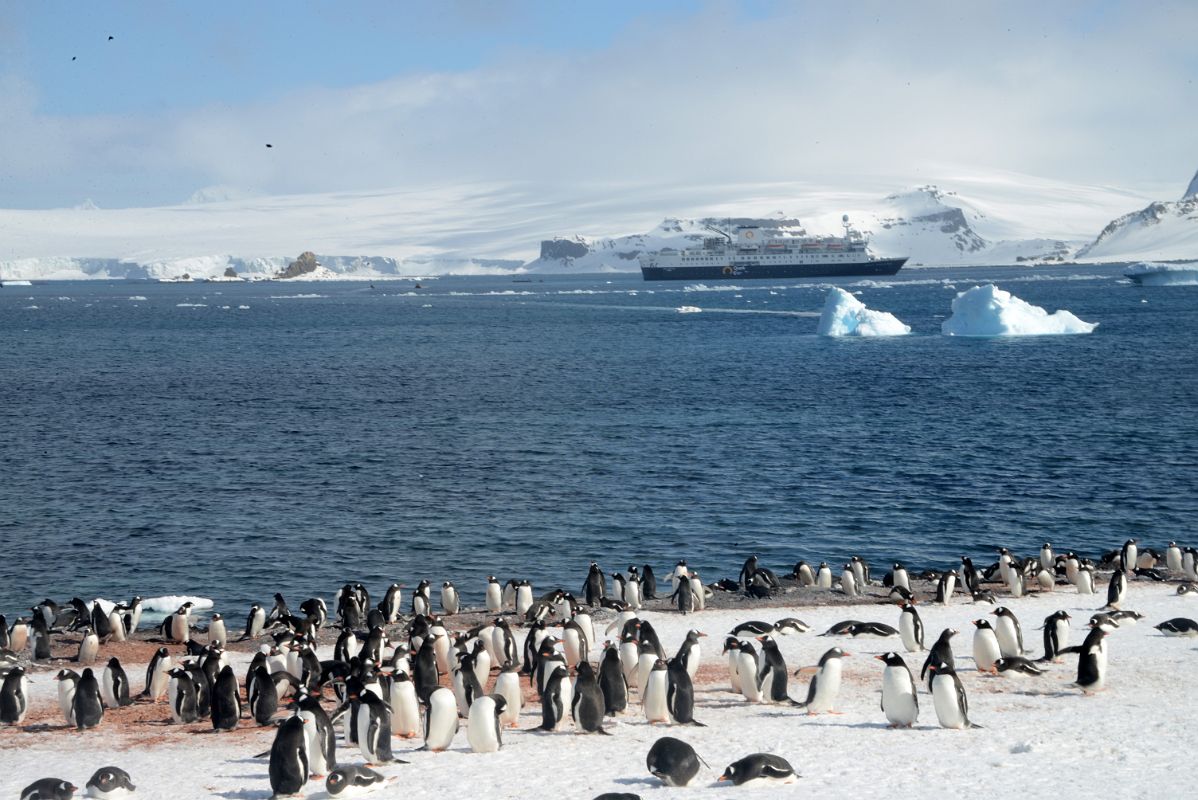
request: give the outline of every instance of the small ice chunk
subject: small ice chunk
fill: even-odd
[[[688,306],[684,305],[679,307],[676,309],[678,313],[700,313],[702,309],[698,307],[694,306]]]
[[[850,293],[838,287],[834,287],[829,290],[820,319],[817,331],[819,335],[830,336],[857,336],[866,337],[907,335],[912,330],[890,313],[870,309]]]
[[[952,303],[952,315],[941,324],[943,335],[984,337],[1001,336],[1024,336],[1058,334],[1079,334],[1092,332],[1099,324],[1084,322],[1066,309],[1050,313],[990,284],[974,287],[957,295]]]
[[[147,598],[143,599],[142,610],[165,613],[173,613],[185,602],[192,602],[195,610],[212,608],[214,604],[212,599],[194,596],[178,596],[172,595]]]

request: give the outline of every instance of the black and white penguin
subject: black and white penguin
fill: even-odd
[[[16,666],[9,670],[0,684],[0,724],[7,725],[21,724],[27,715],[29,702],[28,678],[24,667]]]
[[[971,559],[965,556],[961,556],[961,577],[967,591],[972,595],[980,591],[980,579],[976,568]]]
[[[1131,572],[1137,568],[1138,562],[1139,551],[1136,539],[1132,538],[1127,540],[1122,547],[1120,557],[1120,566],[1122,571]]]
[[[1002,650],[997,637],[988,620],[980,619],[974,621],[975,629],[972,645],[972,653],[976,668],[980,672],[996,672],[995,664],[1002,655]]]
[[[277,685],[263,664],[253,669],[246,695],[250,713],[259,726],[265,726],[271,724],[272,719],[279,706],[279,697]]]
[[[908,571],[902,563],[894,563],[891,575],[891,586],[903,589],[910,592],[911,590],[909,575]]]
[[[448,580],[442,583],[440,598],[441,606],[446,616],[456,615],[460,608],[460,597],[453,583]]]
[[[55,680],[58,684],[57,695],[60,710],[68,726],[74,727],[74,697],[80,674],[68,669],[63,669],[55,676]]]
[[[1173,573],[1179,573],[1183,572],[1183,556],[1181,548],[1174,541],[1170,541],[1166,547],[1165,561],[1167,569]]]
[[[1078,674],[1076,684],[1087,695],[1102,691],[1105,687],[1107,664],[1107,654],[1104,640],[1108,633],[1102,626],[1093,626],[1079,649]]]
[[[1044,654],[1039,660],[1043,662],[1057,662],[1059,654],[1068,646],[1070,614],[1063,610],[1058,610],[1045,619],[1043,629]]]
[[[846,563],[843,567],[840,582],[840,587],[844,594],[851,597],[855,597],[859,594],[856,576],[853,571],[851,563]]]
[[[76,662],[82,665],[91,665],[95,663],[98,655],[100,642],[99,638],[93,630],[89,627],[82,628],[82,636],[76,658]]]
[[[922,620],[914,603],[905,601],[901,605],[902,612],[900,617],[899,632],[905,648],[909,652],[921,652],[925,649],[924,644],[924,630]]]
[[[940,575],[937,581],[937,586],[935,602],[942,604],[947,604],[952,595],[955,590],[958,576],[956,570],[948,570]]]
[[[123,769],[113,766],[106,766],[98,769],[85,784],[84,796],[98,800],[114,800],[125,797],[136,790],[136,786],[132,782],[130,775]]]
[[[88,668],[83,671],[77,684],[73,702],[73,714],[77,730],[84,730],[98,726],[102,721],[104,714],[104,707],[100,692],[99,684],[92,670]]]
[[[933,645],[921,669],[921,681],[927,676],[931,665],[943,663],[955,668],[955,660],[950,639],[958,633],[955,629],[945,628]],[[929,692],[931,686],[929,677]]]
[[[1028,659],[1021,657],[1004,657],[998,659],[994,665],[997,673],[1012,676],[1041,676],[1045,671]]]
[[[1118,608],[1125,599],[1127,590],[1127,582],[1126,573],[1121,570],[1116,570],[1112,575],[1108,585],[1107,602],[1107,606],[1113,608]]]
[[[38,613],[38,608],[44,609],[45,605],[34,608],[35,612],[30,622],[29,644],[32,651],[32,661],[48,661],[51,657],[50,625],[45,620],[45,613]]]
[[[804,633],[810,631],[810,625],[797,618],[789,617],[778,619],[774,626],[774,631],[779,635],[789,635],[793,633]]]
[[[640,585],[642,599],[657,599],[657,580],[650,564],[644,564],[640,570],[641,586]]]
[[[224,648],[228,639],[226,625],[224,619],[220,613],[213,613],[208,629],[208,643],[211,645]]]
[[[190,600],[180,606],[176,611],[163,622],[162,632],[167,641],[179,643],[187,643],[190,639],[190,612],[194,605]]]
[[[754,753],[730,764],[718,779],[719,782],[729,781],[736,786],[767,786],[794,782],[799,776],[787,760],[779,756],[765,753]]]
[[[640,692],[644,716],[649,723],[669,723],[671,719],[668,703],[669,676],[666,662],[660,658],[656,658],[647,674],[642,678]]]
[[[855,638],[861,636],[869,636],[883,638],[899,635],[899,631],[893,627],[883,623],[877,622],[860,622],[849,627],[845,632],[849,635]]]
[[[322,706],[318,697],[302,690],[292,703],[296,715],[304,720],[304,734],[311,778],[318,778],[326,774],[337,766],[335,733],[332,720]]]
[[[653,744],[647,756],[646,765],[650,774],[662,781],[666,786],[677,787],[686,787],[698,773],[701,760],[691,745],[672,737],[662,737]]]
[[[834,624],[819,636],[830,636],[849,635],[850,631],[863,622],[857,620],[845,620]]]
[[[77,787],[67,781],[56,778],[45,778],[36,781],[22,789],[19,800],[71,800]]]
[[[270,784],[275,796],[292,795],[300,793],[309,779],[309,764],[304,730],[305,722],[301,717],[293,716],[284,721],[278,728],[270,751],[269,766],[269,774]]]
[[[325,785],[326,790],[330,797],[350,797],[358,791],[368,790],[372,787],[381,786],[386,780],[385,776],[366,766],[355,765],[339,767],[333,770],[328,775]]]
[[[1166,636],[1176,636],[1193,637],[1198,636],[1198,623],[1192,619],[1182,617],[1178,617],[1165,621],[1153,627]]]
[[[459,724],[456,700],[451,690],[443,687],[435,688],[427,697],[424,725],[424,748],[434,752],[441,752],[449,747],[458,730]]]
[[[918,719],[919,708],[917,692],[912,673],[902,657],[893,651],[874,657],[885,664],[881,698],[881,707],[891,727],[912,727]]]
[[[749,702],[762,702],[762,697],[760,680],[760,659],[756,650],[749,641],[739,641],[735,649],[736,657],[736,671],[741,693]]]
[[[731,635],[736,636],[747,634],[752,634],[756,636],[772,633],[776,630],[773,624],[758,620],[750,620],[737,625],[731,630]]]
[[[695,610],[696,602],[695,592],[694,591],[688,575],[676,581],[676,587],[670,599],[674,601],[677,609],[680,613],[685,615],[691,613]]]
[[[214,730],[231,730],[236,728],[241,714],[241,704],[237,681],[231,666],[225,666],[220,671],[213,687],[211,698],[211,719]]]
[[[578,665],[576,678],[573,690],[571,714],[576,730],[585,733],[607,733],[602,727],[606,706],[606,699],[593,669],[589,663],[583,662]]]
[[[833,578],[831,570],[829,566],[826,562],[821,562],[819,565],[815,575],[815,587],[822,589],[832,589]]]
[[[667,711],[670,719],[680,724],[689,724],[705,728],[704,724],[694,719],[694,693],[693,682],[684,665],[677,657],[668,661],[666,670],[667,676],[666,701]]]
[[[1015,614],[1005,607],[1000,606],[990,613],[996,616],[995,632],[1003,658],[1022,657],[1024,653],[1023,640],[1021,627]]]
[[[852,655],[838,647],[833,647],[822,655],[809,685],[806,700],[794,705],[806,709],[809,715],[833,711],[840,689],[842,670],[842,658]],[[800,674],[807,670],[800,669],[796,674]]]
[[[805,561],[799,560],[793,567],[790,577],[798,582],[801,587],[814,586],[816,582],[815,574],[810,565]]]
[[[764,635],[757,637],[761,644],[761,652],[757,680],[763,701],[771,703],[787,703],[791,701],[788,692],[788,668],[776,642],[769,636]]]
[[[699,667],[701,658],[700,638],[705,638],[706,634],[692,628],[687,634],[676,656],[684,665],[689,675],[693,681]]]
[[[933,696],[933,702],[939,723],[943,728],[960,729],[977,727],[968,718],[968,701],[963,684],[952,667],[943,663],[931,665],[931,692]]]
[[[262,634],[265,629],[266,617],[266,611],[259,605],[254,603],[248,613],[243,635],[241,636],[241,640],[256,638]]]
[[[196,685],[190,673],[187,669],[180,667],[170,670],[167,695],[172,717],[175,723],[182,724],[189,724],[199,720]]]
[[[552,731],[559,729],[563,724],[567,714],[572,706],[572,687],[569,679],[568,672],[564,666],[556,666],[548,675],[541,693],[542,719],[541,730]]]
[[[356,698],[360,701],[357,724],[357,744],[367,764],[383,764],[395,761],[393,754],[391,740],[391,714],[387,705],[374,691],[367,689]]]
[[[593,607],[599,604],[606,594],[605,589],[605,575],[596,562],[591,562],[585,582],[583,591],[585,603]]]
[[[168,673],[172,666],[172,659],[166,647],[160,647],[151,658],[146,671],[146,685],[142,694],[148,696],[152,702],[156,702],[165,696],[169,679]]]

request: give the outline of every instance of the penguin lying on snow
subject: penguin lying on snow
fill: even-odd
[[[1041,676],[1045,671],[1026,658],[1013,656],[1000,658],[994,662],[994,666],[999,674],[1007,674],[1021,676]]]
[[[326,790],[331,797],[337,797],[343,795],[349,796],[356,789],[360,790],[379,785],[387,780],[383,775],[365,766],[354,765],[339,767],[330,772],[326,780]]]
[[[70,800],[77,788],[69,782],[56,778],[45,778],[36,781],[23,789],[20,795],[20,800]]]
[[[1166,621],[1153,627],[1166,636],[1179,636],[1194,637],[1198,636],[1198,622],[1188,618],[1178,617]]]
[[[649,772],[667,786],[685,787],[698,773],[701,760],[691,745],[672,737],[662,737],[653,744],[647,756],[646,763]]]
[[[136,790],[128,773],[123,769],[113,766],[106,766],[97,770],[87,782],[85,786],[85,796],[99,800],[113,800],[124,796]]]
[[[735,762],[728,766],[717,781],[731,781],[735,786],[752,785],[768,785],[776,783],[790,783],[799,777],[787,760],[777,755],[762,753],[754,753]]]

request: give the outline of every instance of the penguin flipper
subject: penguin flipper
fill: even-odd
[[[699,727],[708,727],[704,723],[697,721],[699,720],[692,719],[688,724]]]

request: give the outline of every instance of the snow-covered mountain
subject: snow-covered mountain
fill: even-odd
[[[1198,174],[1197,172],[1179,201],[1155,201],[1146,207],[1113,220],[1098,235],[1092,242],[1079,249],[1076,255],[1079,260],[1098,261],[1144,260],[1151,261],[1185,260],[1198,258]]]

